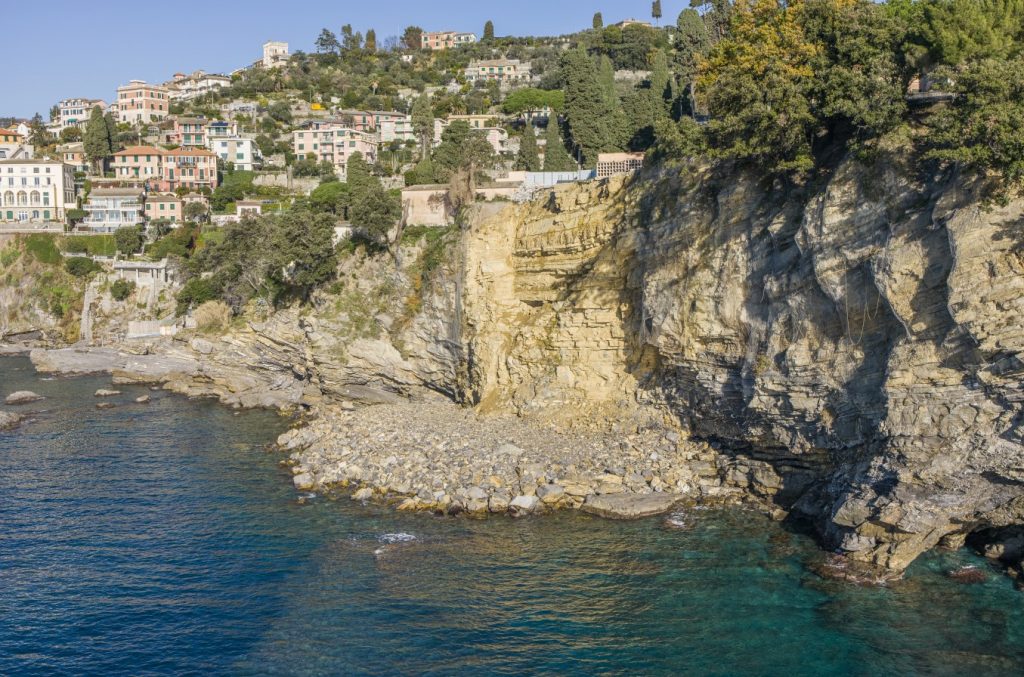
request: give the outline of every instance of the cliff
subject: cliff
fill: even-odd
[[[714,442],[725,462],[724,479],[814,520],[827,544],[861,561],[899,572],[920,553],[938,544],[957,545],[971,532],[1024,522],[1024,447],[1021,442],[1024,304],[1024,201],[987,210],[970,184],[953,176],[916,177],[914,168],[891,157],[869,168],[846,159],[815,186],[796,188],[698,167],[650,172],[625,183],[620,180],[556,190],[549,198],[481,220],[467,233],[466,316],[470,399],[484,407],[569,416],[660,410],[693,435]]]

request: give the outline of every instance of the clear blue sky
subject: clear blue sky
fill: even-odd
[[[589,27],[594,11],[602,11],[606,24],[630,17],[649,19],[651,0],[518,0],[491,2],[464,0],[402,0],[349,2],[334,0],[249,0],[244,2],[181,0],[170,2],[51,0],[47,2],[23,0],[4,7],[3,37],[0,41],[0,63],[6,64],[5,84],[0,93],[0,116],[29,117],[38,111],[46,118],[51,105],[63,98],[80,96],[111,101],[117,86],[135,78],[161,83],[177,72],[228,72],[260,58],[262,43],[270,39],[288,41],[292,50],[313,51],[313,42],[323,26],[336,32],[347,22],[361,32],[374,28],[380,41],[412,24],[428,30],[448,29],[481,33],[486,19],[494,21],[497,35],[558,35]],[[663,23],[672,22],[690,0],[663,0]]]

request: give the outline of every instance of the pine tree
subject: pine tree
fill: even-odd
[[[338,52],[340,46],[337,38],[331,30],[323,28],[320,35],[315,42],[316,47],[318,52],[328,54]]]
[[[371,53],[376,52],[377,48],[376,38],[376,34],[374,29],[369,29],[366,34],[365,40],[364,47],[366,51]]]
[[[494,31],[494,26],[492,21],[488,20],[485,24],[483,34],[483,40],[488,41],[493,41],[495,36]]]
[[[661,0],[654,0],[652,3],[652,17],[660,24],[660,20],[662,17],[662,9]]]
[[[596,12],[593,17],[592,24],[593,29],[597,30],[601,30],[603,27],[603,16],[601,12]]]
[[[538,152],[538,146],[534,129],[532,123],[527,123],[526,127],[523,134],[514,169],[521,171],[536,172],[541,170],[541,164]]]
[[[546,143],[543,171],[552,172],[575,171],[578,167],[567,152],[559,127],[558,116],[553,114],[549,119],[545,135]]]

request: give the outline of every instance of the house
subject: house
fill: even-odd
[[[532,78],[532,66],[530,62],[522,62],[517,59],[497,59],[495,60],[477,60],[471,61],[469,66],[464,71],[464,75],[469,82],[474,83],[481,81],[497,81],[505,83],[528,81]]]
[[[445,50],[456,47],[477,42],[477,36],[472,33],[463,33],[451,31],[442,31],[440,32],[424,32],[421,37],[421,45],[422,49],[436,50]]]
[[[88,172],[90,168],[85,155],[83,142],[74,142],[57,146],[57,151],[61,156],[64,163],[72,166],[77,172]]]
[[[258,149],[252,139],[235,136],[236,137],[225,137],[209,138],[208,147],[221,161],[233,163],[235,169],[249,171],[254,170],[256,161],[260,157]]]
[[[32,145],[27,144],[25,135],[13,130],[0,128],[0,160],[9,159],[31,159],[34,154],[34,149]]]
[[[312,158],[319,162],[326,161],[333,165],[339,176],[344,180],[347,174],[347,159],[357,152],[361,153],[366,161],[371,164],[376,163],[379,138],[376,133],[357,130],[337,123],[323,123],[315,122],[307,129],[293,131],[293,148],[295,155],[301,158]]]
[[[230,86],[232,78],[218,74],[208,74],[204,71],[200,70],[188,75],[177,73],[171,82],[164,84],[169,91],[170,99],[176,101],[187,101],[224,87]]]
[[[115,153],[113,157],[113,167],[116,177],[123,180],[133,180],[145,182],[152,190],[168,192],[173,191],[180,187],[215,189],[218,184],[216,156],[205,148],[184,147],[169,151],[151,146],[134,146]]]
[[[623,29],[630,26],[642,26],[648,28],[653,28],[652,24],[649,22],[633,18],[629,18],[612,25],[614,26]]]
[[[174,127],[172,132],[168,136],[169,142],[183,146],[207,146],[206,130],[208,122],[206,118],[202,117],[176,117],[174,120]]]
[[[236,214],[239,219],[249,216],[258,216],[262,214],[262,210],[264,205],[263,201],[257,200],[241,200],[236,202]]]
[[[415,140],[415,134],[413,130],[411,116],[406,114],[393,111],[371,111],[374,129],[378,132],[381,143],[390,143],[394,141],[402,141]]]
[[[83,208],[89,215],[78,225],[78,229],[96,232],[112,232],[123,226],[133,226],[144,222],[144,191],[140,188],[95,188],[90,192],[89,197]]]
[[[644,153],[603,153],[598,155],[596,174],[597,178],[603,178],[618,174],[630,173],[638,170],[642,168],[644,159]]]
[[[182,223],[183,218],[183,200],[173,193],[150,193],[145,199],[145,215],[149,223],[160,220],[176,224]]]
[[[263,57],[260,63],[265,68],[274,68],[286,64],[289,56],[289,46],[287,42],[269,41],[263,44]]]
[[[0,221],[16,222],[64,221],[67,209],[75,208],[74,168],[57,160],[39,159],[0,159]]]
[[[206,128],[206,132],[208,144],[213,141],[219,138],[228,138],[238,136],[238,127],[236,123],[219,120],[209,122]]]
[[[119,87],[117,91],[118,121],[123,123],[134,124],[142,123],[146,124],[166,118],[169,112],[169,105],[170,93],[167,88],[156,85],[150,85],[140,80],[132,80],[129,84]]]
[[[68,127],[78,127],[84,130],[93,109],[98,106],[105,111],[107,106],[104,100],[83,98],[72,98],[63,100],[58,103],[59,113],[57,119],[57,133]]]

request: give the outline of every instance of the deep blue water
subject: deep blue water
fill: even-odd
[[[982,585],[955,584],[943,574],[964,563],[988,566],[967,552],[930,555],[914,566],[906,581],[886,589],[866,589],[818,579],[805,566],[820,555],[809,538],[786,532],[753,512],[697,511],[681,515],[682,529],[659,518],[635,523],[607,522],[571,514],[526,520],[437,518],[314,498],[302,504],[278,455],[263,448],[285,425],[270,412],[236,413],[219,405],[157,393],[149,406],[131,403],[145,388],[126,388],[114,410],[95,410],[94,390],[109,383],[99,378],[40,380],[22,358],[1,358],[0,395],[27,387],[49,398],[28,408],[34,419],[13,435],[0,433],[0,675],[335,674],[619,674],[808,675],[1021,674],[1024,670],[1024,596],[995,571]]]

